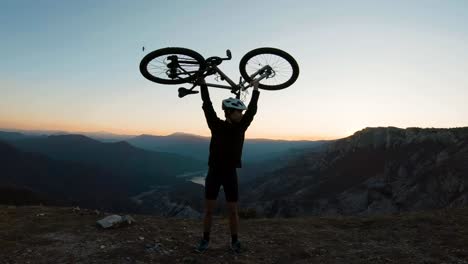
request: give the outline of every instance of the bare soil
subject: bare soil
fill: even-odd
[[[214,220],[210,249],[202,255],[193,251],[200,238],[202,227],[201,220],[164,218],[146,215],[132,215],[138,223],[109,230],[100,229],[95,222],[108,214],[97,215],[92,211],[83,209],[75,213],[72,208],[32,206],[22,207],[0,206],[0,263],[183,263],[441,263],[468,263],[468,209],[454,209],[424,212],[366,217],[321,217],[278,219],[241,219],[241,231],[239,236],[244,248],[243,252],[237,255],[230,252],[229,247],[230,238],[227,219],[219,217]]]

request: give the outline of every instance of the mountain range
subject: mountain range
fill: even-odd
[[[175,181],[175,175],[189,171],[204,169],[205,164],[192,158],[175,154],[143,150],[132,146],[124,141],[105,143],[98,141],[82,135],[54,135],[52,136],[31,137],[15,140],[10,140],[9,143],[22,151],[27,152],[39,153],[56,160],[61,160],[72,161],[99,167],[104,168],[115,173],[127,175],[133,178],[135,182],[139,182],[138,186],[147,186],[153,184],[167,184]],[[145,188],[137,188],[142,191]]]
[[[468,128],[436,129],[381,127],[379,128],[366,128],[349,137],[338,140],[328,145],[325,151],[312,151],[301,156],[280,169],[249,182],[242,197],[243,206],[254,208],[260,214],[268,216],[341,215],[356,215],[380,213],[395,213],[399,212],[463,206],[468,205],[468,145]]]
[[[70,161],[62,161],[54,160],[40,154],[23,152],[4,142],[0,142],[0,156],[1,160],[0,175],[0,203],[15,204],[15,205],[44,203],[54,205],[78,205],[96,208],[121,209],[130,209],[130,205],[125,197],[130,195],[128,186],[133,186],[131,180],[119,174],[115,174],[100,168]]]
[[[363,129],[346,138],[327,142],[321,142],[304,147],[303,143],[288,144],[301,147],[285,148],[276,156],[263,149],[269,159],[256,161],[239,170],[241,207],[254,212],[257,216],[280,217],[319,215],[362,215],[380,213],[396,213],[408,211],[468,206],[468,145],[468,127],[455,129],[378,127]],[[174,176],[207,169],[205,162],[178,154],[150,151],[137,148],[126,142],[103,143],[80,135],[64,135],[21,138],[18,134],[0,134],[4,138],[9,137],[8,144],[4,144],[0,156],[2,163],[8,164],[9,174],[2,173],[3,185],[11,191],[11,186],[22,187],[21,191],[34,198],[34,190],[53,191],[47,188],[49,181],[58,181],[51,186],[64,186],[64,182],[82,178],[87,180],[106,179],[116,179],[116,186],[125,186],[125,188],[116,188],[115,192],[127,193],[121,197],[132,197],[131,202],[135,208],[142,211],[167,216],[198,217],[202,211],[202,187]],[[207,138],[178,134],[167,138],[170,143],[164,143],[163,138],[157,138],[159,144],[174,145],[189,141],[199,147]],[[33,184],[24,184],[24,175],[28,175]],[[67,174],[67,167],[76,172]],[[102,189],[93,190],[95,196]],[[277,145],[268,149],[280,149]],[[43,177],[43,181],[38,181],[36,177]],[[76,183],[67,186],[82,186]],[[224,199],[221,192],[218,199]],[[15,177],[15,169],[20,173]],[[155,143],[155,138],[149,137]]]
[[[201,136],[183,133],[176,133],[166,136],[142,135],[128,139],[126,141],[137,147],[144,149],[156,151],[162,151],[176,153],[188,156],[205,161],[209,160],[208,159],[210,138]],[[284,156],[285,152],[295,149],[306,149],[323,145],[327,141],[294,141],[282,140],[260,139],[245,139],[244,143],[243,156],[244,163],[254,163]]]
[[[113,142],[109,139],[102,142],[83,135],[69,134],[46,135],[42,134],[25,134],[17,132],[0,132],[0,140],[4,141],[1,146],[4,150],[0,156],[1,163],[7,162],[14,167],[6,166],[8,173],[3,173],[0,177],[0,183],[4,196],[1,200],[8,203],[23,204],[33,200],[40,201],[53,201],[57,204],[76,205],[93,205],[92,197],[103,201],[95,203],[96,207],[108,206],[113,197],[124,197],[127,203],[129,197],[157,189],[166,191],[159,191],[158,196],[167,194],[177,203],[188,197],[194,197],[200,193],[200,185],[185,183],[186,179],[177,177],[194,171],[202,171],[207,169],[207,163],[188,156],[183,156],[184,150],[196,157],[190,150],[208,148],[210,138],[181,133],[176,133],[165,137],[150,136],[151,142],[156,143],[172,153],[146,150],[134,146],[125,141]],[[239,173],[242,181],[246,181],[265,172],[271,171],[285,163],[287,158],[279,158],[247,163]],[[286,147],[282,146],[276,148],[268,146],[268,142],[276,144],[273,140],[260,140],[264,147],[265,157],[270,157],[267,148],[277,150]],[[291,156],[298,151],[293,149],[283,152],[284,156]],[[166,208],[174,203],[170,202],[159,207]],[[138,208],[146,212],[145,205]],[[197,204],[196,209],[201,210],[202,206]],[[145,200],[153,199],[146,195]],[[109,193],[118,194],[112,197]],[[38,167],[41,163],[45,168]],[[68,193],[69,188],[75,189]],[[14,176],[16,169],[18,176]]]

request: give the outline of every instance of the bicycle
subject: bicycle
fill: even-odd
[[[231,60],[232,56],[230,49],[226,50],[226,57],[224,58],[213,56],[206,59],[201,55],[195,51],[186,48],[174,47],[169,47],[153,51],[148,54],[141,60],[139,68],[142,75],[147,79],[156,83],[173,85],[176,84],[191,83],[193,86],[189,89],[182,87],[178,89],[180,99],[189,94],[195,94],[199,92],[193,90],[198,84],[198,79],[211,75],[217,75],[217,80],[225,81],[230,85],[225,85],[210,83],[206,86],[218,88],[229,89],[240,99],[240,94],[252,86],[251,82],[259,82],[259,89],[272,90],[278,90],[286,88],[293,84],[297,79],[299,75],[299,67],[295,59],[287,53],[279,49],[268,47],[258,48],[250,51],[243,56],[239,64],[239,68],[241,76],[238,84],[234,83],[218,66],[225,60]]]

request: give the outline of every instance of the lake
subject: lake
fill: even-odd
[[[178,178],[187,178],[187,181],[190,181],[200,185],[204,186],[205,182],[205,178],[207,174],[208,171],[206,170],[199,170],[201,171],[187,172],[183,173],[176,176]]]

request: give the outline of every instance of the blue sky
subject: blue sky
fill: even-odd
[[[215,55],[222,56],[228,47],[233,52],[233,59],[220,67],[234,79],[239,77],[238,64],[242,56],[251,49],[267,46],[283,49],[295,57],[301,69],[300,77],[292,87],[278,91],[262,91],[259,103],[259,111],[246,136],[277,138],[334,138],[343,137],[367,126],[430,127],[445,127],[466,126],[468,121],[468,48],[468,2],[462,1],[171,1],[1,1],[0,12],[0,58],[0,128],[51,129],[75,131],[103,131],[131,134],[168,134],[176,131],[209,135],[201,108],[199,95],[178,99],[176,86],[152,83],[142,77],[138,70],[139,61],[150,50],[171,46],[191,48],[206,57]],[[227,90],[213,89],[210,93],[219,117],[223,116],[220,106],[221,99],[231,96]]]

